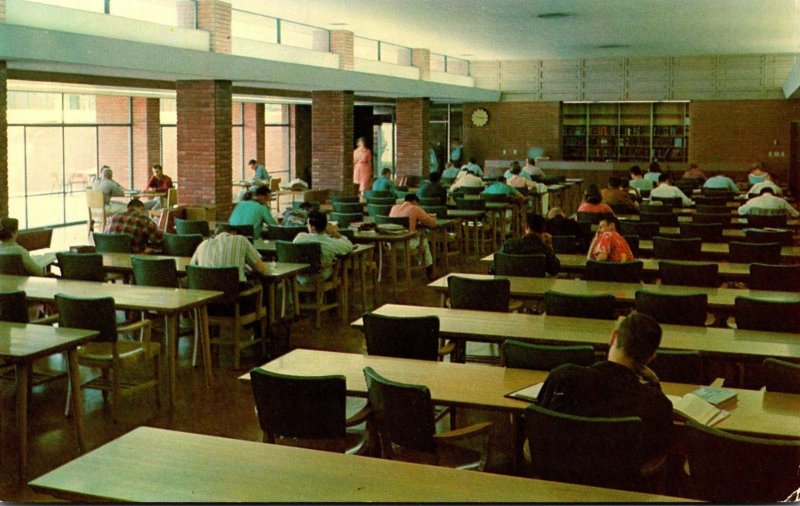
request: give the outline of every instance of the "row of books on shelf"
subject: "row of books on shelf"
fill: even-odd
[[[588,128],[588,135],[593,136],[649,136],[651,132],[649,127],[620,127],[619,130],[613,126],[593,126]],[[684,137],[684,127],[652,127],[652,136],[679,137]],[[568,136],[585,136],[587,133],[587,127],[583,126],[563,126],[563,135]]]

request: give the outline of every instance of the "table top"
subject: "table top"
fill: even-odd
[[[117,307],[122,309],[164,311],[172,312],[185,310],[207,304],[223,293],[216,291],[153,287],[86,281],[67,280],[58,278],[0,275],[0,291],[12,291],[21,290],[25,291],[28,299],[35,301],[54,301],[54,295],[60,293],[77,297],[113,297]]]
[[[729,254],[729,243],[715,243],[703,242],[701,248],[701,254],[710,255],[725,255]],[[790,258],[800,257],[800,246],[782,246],[781,252],[782,257],[792,257]],[[653,240],[640,240],[639,245],[639,250],[643,253],[647,252],[652,253],[653,251]]]
[[[634,492],[622,491],[487,473],[471,472],[467,477],[462,470],[349,455],[145,427],[140,427],[30,482],[34,490],[61,498],[82,501],[90,500],[144,502],[354,502],[578,502],[588,500],[607,502],[672,502],[680,499]],[[225,475],[224,481],[208,477],[218,477],[222,469]]]
[[[732,217],[730,227],[733,228],[741,228],[750,227],[746,217],[736,216]],[[616,216],[621,220],[636,221],[640,221],[640,215],[634,214],[621,214]],[[800,220],[796,219],[789,219],[787,223],[787,228],[800,228]],[[693,221],[693,217],[686,215],[678,215],[678,223],[689,223]]]
[[[507,339],[516,339],[530,342],[564,344],[586,344],[605,348],[616,325],[616,321],[515,313],[502,313],[392,304],[386,304],[375,310],[376,314],[391,316],[437,316],[440,321],[440,333],[447,337],[499,343]],[[663,333],[661,347],[666,349],[687,350],[697,350],[704,354],[761,358],[768,357],[797,358],[800,354],[800,342],[795,334],[712,327],[670,325],[661,325]],[[364,326],[362,320],[358,319],[352,325],[358,327]]]
[[[743,228],[724,228],[722,233],[723,239],[730,240],[738,240],[747,238]],[[662,226],[659,229],[659,235],[674,236],[681,236],[680,227]],[[592,224],[591,229],[593,232],[597,230],[598,226],[597,224]]]
[[[656,293],[673,295],[705,293],[708,297],[709,308],[733,308],[736,296],[755,297],[766,300],[800,302],[800,292],[784,292],[730,288],[691,287],[686,286],[592,281],[573,279],[521,277],[515,276],[498,276],[474,274],[453,273],[431,282],[428,286],[441,293],[447,293],[447,278],[452,275],[477,279],[486,279],[505,278],[510,280],[512,297],[526,299],[542,299],[545,291],[550,290],[577,295],[589,295],[610,294],[615,296],[619,302],[634,303],[636,290],[645,290]]]
[[[479,210],[453,209],[447,209],[448,217],[453,218],[478,218],[485,214],[485,211]]]
[[[128,253],[103,253],[103,261],[104,269],[110,272],[132,273],[133,271],[131,260],[131,256],[143,256],[148,258],[161,259],[175,259],[177,271],[179,275],[185,275],[186,265],[190,263],[192,257],[155,255],[139,255]],[[299,263],[277,262],[264,262],[267,272],[260,275],[267,278],[274,278],[278,279],[298,273],[308,268],[310,264]]]
[[[43,325],[0,322],[0,359],[15,361],[20,359],[29,360],[50,355],[69,349],[89,341],[98,335],[97,331],[89,330],[56,327]]]
[[[276,241],[272,241],[263,239],[256,239],[252,242],[258,251],[263,254],[276,254]],[[349,255],[354,255],[363,254],[374,249],[374,245],[368,244],[354,244],[354,250]],[[285,265],[299,265],[295,264],[285,263]],[[281,265],[281,263],[277,263],[277,265]]]
[[[335,352],[297,349],[261,367],[267,370],[290,375],[320,376],[337,374],[345,376],[348,395],[365,396],[367,390],[363,372],[364,367],[370,366],[379,374],[393,381],[428,386],[434,403],[451,404],[513,412],[523,411],[529,403],[504,397],[509,393],[545,380],[549,372],[475,364],[464,364],[404,359]],[[724,408],[731,410],[731,416],[719,423],[716,428],[753,434],[772,435],[800,438],[800,395],[737,389],[732,389],[738,393],[738,401]],[[696,389],[697,385],[662,383],[665,394],[682,395]],[[249,382],[249,373],[239,378]]]

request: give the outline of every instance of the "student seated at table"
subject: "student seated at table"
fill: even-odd
[[[266,274],[267,268],[261,259],[261,255],[247,238],[232,232],[225,231],[216,234],[210,238],[203,241],[198,247],[190,261],[191,264],[206,267],[238,267],[240,284],[248,285],[247,274],[253,271]]]
[[[470,171],[475,175],[479,177],[483,177],[483,172],[480,166],[476,163],[476,159],[473,157],[471,157],[468,163],[462,166],[462,170],[466,168],[466,169]]]
[[[505,179],[503,176],[499,176],[497,181],[488,186],[482,193],[486,195],[504,195],[509,198],[520,201],[524,200],[524,196],[515,188],[507,184]]]
[[[381,173],[381,176],[374,181],[372,185],[372,191],[386,191],[395,192],[397,188],[395,183],[391,179],[392,171],[388,168],[384,168]]]
[[[124,196],[124,189],[120,184],[113,180],[113,172],[111,168],[107,166],[102,166],[100,178],[95,180],[92,186],[92,190],[102,192],[104,201],[105,211],[108,214],[125,211],[126,205],[120,202],[111,201],[112,197]]]
[[[606,204],[610,207],[618,206],[623,214],[637,214],[639,209],[638,203],[625,191],[621,189],[621,181],[619,177],[615,176],[611,176],[608,181],[607,187],[601,190],[602,199],[602,203]]]
[[[309,213],[315,208],[311,202],[301,202],[298,209],[290,208],[285,209],[281,222],[282,226],[300,226],[304,227],[307,226]]]
[[[45,269],[36,262],[25,248],[17,243],[16,240],[18,233],[18,219],[5,217],[0,219],[0,254],[20,254],[26,272],[31,275],[37,276],[41,276],[45,275]]]
[[[336,256],[346,255],[353,251],[353,246],[347,237],[341,235],[335,225],[328,223],[327,215],[319,211],[313,211],[309,214],[308,223],[308,232],[299,233],[292,242],[297,243],[319,243],[321,248],[321,264],[322,268],[319,275],[323,281],[330,279],[333,273],[333,264]],[[300,284],[309,284],[314,280],[307,275],[299,274],[297,278]]]
[[[628,194],[631,199],[638,204],[642,202],[642,197],[640,191],[636,188],[629,185],[631,180],[627,177],[621,177],[620,180],[620,189]]]
[[[684,207],[692,206],[694,203],[690,198],[685,195],[681,189],[673,185],[671,178],[668,173],[662,173],[659,177],[659,185],[650,192],[650,198],[656,197],[661,198],[672,198],[679,197]]]
[[[695,179],[705,181],[706,177],[702,170],[700,170],[698,164],[695,162],[691,162],[688,169],[682,174],[682,179]]]
[[[772,188],[774,195],[778,196],[782,196],[783,192],[781,188],[774,181],[774,177],[768,173],[767,173],[764,181],[755,184],[748,190],[747,197],[750,198],[755,197],[761,194],[761,190],[766,187]]]
[[[566,236],[574,236],[579,239],[583,231],[575,220],[568,218],[560,207],[554,207],[549,210],[547,215],[546,232],[551,235]]]
[[[588,251],[587,258],[592,260],[614,262],[625,262],[634,260],[633,254],[626,240],[617,232],[619,225],[619,220],[614,216],[608,216],[599,222],[597,231],[592,241]]]
[[[642,176],[646,179],[651,181],[655,185],[657,185],[659,176],[661,175],[661,168],[659,163],[655,161],[649,164],[648,172]]]
[[[734,194],[738,194],[739,190],[738,185],[730,178],[726,176],[720,171],[714,171],[714,175],[710,178],[709,177],[703,185],[703,188],[716,189],[727,189]]]
[[[409,218],[409,231],[413,232],[417,230],[417,226],[421,225],[427,228],[432,229],[437,227],[436,217],[428,213],[419,206],[419,198],[414,194],[407,194],[402,204],[394,205],[390,211],[389,217],[405,217]],[[428,279],[432,277],[433,261],[429,244],[424,235],[420,234],[417,238],[411,239],[410,244],[410,249],[416,249],[420,247],[420,241],[422,241],[421,246],[423,250],[423,260]]]
[[[557,274],[560,268],[560,262],[555,253],[552,246],[552,236],[545,231],[546,219],[532,211],[526,214],[525,228],[525,232],[523,236],[519,238],[508,238],[500,248],[501,253],[520,255],[545,255],[545,269],[547,273],[553,275]],[[489,274],[495,274],[494,262],[489,266]]]
[[[156,192],[168,192],[169,189],[173,188],[173,183],[170,177],[164,174],[162,166],[159,163],[152,166],[152,175],[146,187],[146,190]],[[149,209],[157,209],[160,205],[161,201],[160,197],[155,197],[146,203],[145,207]]]
[[[454,191],[460,187],[483,187],[483,182],[482,178],[476,175],[471,171],[469,169],[463,168],[459,173],[455,182],[451,185],[450,190],[451,192]]]
[[[762,162],[756,162],[751,165],[751,171],[748,175],[748,183],[751,185],[765,181],[768,173],[763,170]]]
[[[442,177],[445,178],[454,179],[458,177],[460,169],[454,166],[452,162],[448,162],[445,167],[445,169],[442,173]]]
[[[621,321],[611,335],[607,359],[587,367],[571,364],[560,365],[550,372],[537,398],[537,405],[565,414],[588,417],[621,417],[634,416],[641,417],[648,444],[643,460],[650,461],[661,460],[673,441],[673,411],[671,403],[661,390],[658,377],[647,365],[652,361],[660,344],[662,331],[658,323],[648,315],[633,312]]]
[[[535,165],[535,159],[531,158],[526,158],[526,166],[522,167],[522,171],[526,173],[533,178],[541,178],[545,177],[544,171],[539,167]]]
[[[505,179],[508,180],[515,175],[520,177],[528,181],[532,181],[531,175],[526,172],[523,172],[521,167],[518,161],[514,160],[504,174]],[[514,170],[516,169],[520,169],[515,173]]]
[[[764,212],[778,214],[785,214],[794,218],[800,216],[800,213],[785,200],[781,197],[775,196],[772,188],[767,186],[762,188],[759,196],[750,199],[744,204],[738,208],[738,214],[744,216],[751,214],[764,214]]]
[[[127,210],[122,213],[117,213],[108,218],[106,225],[104,229],[104,233],[126,233],[131,235],[131,249],[133,253],[139,253],[143,252],[148,248],[160,250],[162,243],[162,231],[149,217],[146,212],[144,204],[138,198],[132,198],[127,205]]]
[[[645,190],[651,190],[655,186],[655,182],[650,180],[643,177],[642,169],[639,166],[635,165],[629,169],[630,181],[630,186],[640,191]]]
[[[417,196],[421,198],[439,198],[441,201],[441,205],[446,205],[447,201],[447,189],[443,187],[441,182],[442,176],[442,172],[431,172],[427,181],[423,181],[416,193]]]
[[[253,235],[256,239],[260,238],[264,225],[278,225],[269,208],[270,196],[270,191],[268,187],[264,186],[258,186],[253,193],[248,191],[244,195],[242,200],[234,207],[233,211],[228,220],[231,225],[251,225],[253,228]]]
[[[585,191],[584,202],[579,207],[577,211],[580,212],[592,213],[615,214],[608,204],[602,203],[602,195],[597,185],[595,184],[590,184]]]
[[[515,161],[512,165],[511,169],[507,171],[505,176],[507,185],[516,188],[527,188],[530,193],[544,193],[548,190],[545,184],[535,182],[529,177],[524,177],[525,174],[520,167],[518,162]]]

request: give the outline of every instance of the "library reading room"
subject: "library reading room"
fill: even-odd
[[[0,502],[501,503],[800,502],[800,1],[790,0],[0,0]]]

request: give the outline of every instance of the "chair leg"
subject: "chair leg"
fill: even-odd
[[[154,388],[155,392],[155,403],[157,411],[160,409],[161,405],[160,393],[161,389],[161,370],[160,355],[155,353],[153,357],[154,363],[154,376],[157,383]]]
[[[316,294],[315,298],[316,302],[315,307],[315,328],[317,329],[321,328],[321,306],[323,302],[323,294],[322,290],[321,281],[318,274],[316,282]]]
[[[194,329],[194,338],[192,360],[192,367],[196,367],[197,363],[197,356],[199,341],[198,337],[200,328],[199,325],[199,312],[196,308],[193,309]]]
[[[234,351],[234,369],[238,370],[240,367],[240,349],[239,345],[240,335],[240,330],[241,326],[239,323],[238,318],[234,323],[232,331],[232,336]]]
[[[112,419],[115,424],[118,423],[118,404],[120,400],[120,365],[118,361],[115,362],[111,372],[112,378],[112,384],[111,407]]]

